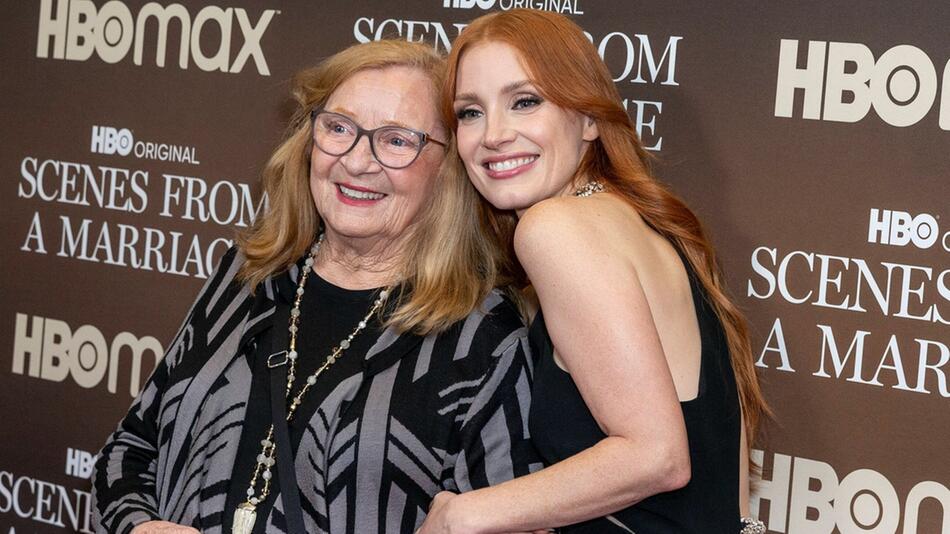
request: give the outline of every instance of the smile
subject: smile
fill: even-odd
[[[345,198],[356,200],[378,200],[384,198],[385,194],[368,191],[354,189],[340,184],[336,184],[339,190]]]
[[[530,156],[528,157],[520,157],[499,161],[492,161],[485,164],[488,169],[495,172],[500,172],[509,171],[529,164],[535,161],[539,156]]]

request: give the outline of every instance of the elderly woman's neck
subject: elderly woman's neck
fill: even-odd
[[[357,239],[327,235],[315,260],[314,270],[323,278],[334,285],[348,289],[364,289],[389,286],[399,281],[403,262],[404,239],[361,238]]]

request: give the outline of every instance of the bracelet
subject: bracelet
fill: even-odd
[[[738,534],[766,534],[767,530],[763,522],[750,517],[744,517],[740,519],[744,526]]]

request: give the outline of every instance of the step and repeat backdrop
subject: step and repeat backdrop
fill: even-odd
[[[2,296],[0,309],[0,533],[91,532],[89,481],[94,456],[150,373],[204,280],[237,232],[252,223],[261,203],[258,175],[292,111],[288,84],[294,73],[351,44],[389,37],[423,41],[444,52],[470,20],[490,10],[526,7],[567,13],[584,28],[606,61],[644,144],[657,156],[656,173],[696,209],[714,238],[732,292],[752,322],[755,357],[774,415],[754,453],[764,470],[751,507],[772,533],[950,533],[950,50],[950,5],[945,2],[617,2],[582,0],[251,1],[224,3],[111,0],[38,0],[6,3],[0,24],[2,139],[0,146]]]

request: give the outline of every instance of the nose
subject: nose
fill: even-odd
[[[515,138],[515,133],[504,113],[491,113],[486,115],[485,129],[483,137],[483,144],[486,148],[493,149],[500,148]]]
[[[371,173],[378,172],[381,168],[372,151],[370,135],[363,135],[349,151],[340,157],[340,162],[349,174],[354,176],[366,173]]]

